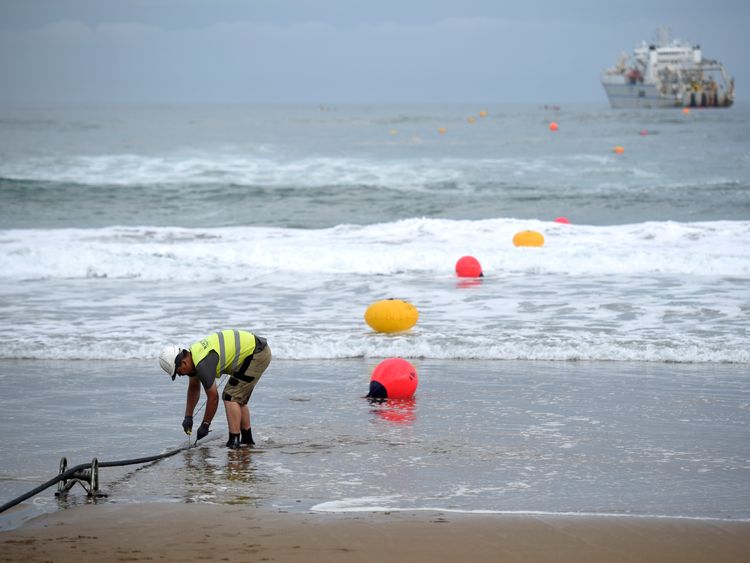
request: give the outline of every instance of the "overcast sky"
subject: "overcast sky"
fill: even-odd
[[[497,0],[0,0],[0,104],[98,103],[441,103],[508,102],[553,103],[592,102],[607,104],[599,79],[602,69],[613,64],[621,51],[631,51],[637,40],[652,40],[656,26],[669,25],[674,36],[702,45],[704,56],[721,60],[736,80],[738,102],[750,100],[750,2],[717,0],[683,1],[530,0],[509,2]]]

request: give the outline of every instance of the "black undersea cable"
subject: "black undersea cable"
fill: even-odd
[[[188,436],[188,443],[178,448],[173,449],[163,453],[144,457],[112,461],[95,462],[96,460],[91,462],[77,465],[59,473],[58,475],[28,492],[0,506],[0,513],[5,511],[38,494],[48,488],[60,482],[79,476],[81,472],[92,469],[92,465],[99,467],[116,467],[147,463],[157,461],[174,455],[178,453],[196,446],[198,441],[191,443]],[[198,413],[204,408],[207,400],[207,397],[197,411]],[[216,388],[220,388],[224,381],[223,375]]]

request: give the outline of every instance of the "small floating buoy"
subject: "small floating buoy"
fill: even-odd
[[[620,146],[616,146],[613,148],[613,152],[617,153],[615,154],[620,154],[624,153],[624,147]]]
[[[483,118],[488,116],[488,112],[486,110],[482,110],[479,112],[479,116]]]
[[[554,131],[553,132],[558,130],[558,124],[555,122],[551,122],[549,125],[549,126],[550,131]]]
[[[643,129],[638,133],[642,136],[647,136],[649,133],[650,132],[646,129]]]
[[[684,107],[686,108],[683,108],[682,112],[685,114],[689,114],[690,113],[690,109],[688,107]]]
[[[554,219],[554,222],[559,223],[565,224],[569,224],[569,220],[565,217],[563,216],[561,216]]]
[[[439,133],[441,134],[445,134],[446,132],[446,128],[444,127],[440,127],[438,130]]]
[[[367,324],[374,330],[378,332],[391,333],[404,331],[409,329],[415,325],[418,319],[418,311],[414,306],[407,302],[397,299],[385,299],[372,304],[368,307],[365,313],[364,318]]]
[[[472,256],[463,256],[456,262],[455,269],[456,273],[459,277],[474,278],[483,276],[481,265],[477,259]]]
[[[513,239],[513,244],[516,246],[539,247],[544,244],[544,238],[542,234],[535,231],[528,230],[526,231],[522,231],[516,234]]]
[[[409,362],[401,358],[388,358],[377,365],[371,376],[368,398],[409,399],[414,395],[418,385],[418,379],[415,367]]]
[[[389,130],[390,135],[394,136],[398,134],[398,133],[397,129],[393,128]]]
[[[471,116],[467,118],[467,122],[470,124],[474,124],[476,122],[476,118],[473,116]]]

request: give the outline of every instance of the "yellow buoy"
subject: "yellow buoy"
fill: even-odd
[[[528,230],[519,232],[513,237],[513,244],[516,246],[523,246],[538,247],[544,245],[544,238],[542,234],[535,231]]]
[[[615,146],[613,150],[616,154],[620,154],[624,153],[624,148],[621,146]]]
[[[407,330],[414,326],[418,319],[418,311],[414,306],[407,302],[397,299],[386,299],[371,304],[366,311],[364,317],[367,324],[375,331],[387,333],[399,332]]]
[[[467,122],[470,124],[474,124],[476,122],[476,118],[473,116],[471,116],[467,118]]]

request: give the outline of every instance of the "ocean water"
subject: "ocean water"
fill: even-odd
[[[372,403],[362,398],[378,358],[336,360],[274,360],[257,387],[250,405],[257,449],[227,450],[223,411],[214,419],[213,432],[200,445],[153,464],[99,469],[101,488],[108,496],[98,502],[202,502],[250,505],[264,510],[313,512],[427,510],[472,512],[637,515],[748,520],[750,400],[745,367],[736,364],[654,363],[414,359],[420,385],[413,400]],[[52,362],[35,360],[0,360],[0,381],[3,385],[3,458],[0,473],[0,497],[5,503],[53,477],[63,456],[70,466],[96,458],[101,462],[150,456],[188,444],[180,426],[184,410],[185,382],[155,375],[153,360]],[[67,498],[58,502],[52,488],[0,516],[0,529],[12,527],[34,515],[87,502],[82,488],[76,485]],[[37,397],[42,408],[29,410],[29,395]],[[15,384],[22,377],[29,383]]]
[[[98,409],[94,424],[88,412],[112,383],[105,372],[159,379],[155,358],[163,343],[186,344],[220,327],[247,328],[267,337],[289,386],[265,438],[266,451],[252,455],[253,476],[276,487],[262,502],[285,509],[450,506],[463,510],[589,511],[750,518],[747,493],[750,474],[748,386],[750,287],[750,109],[675,111],[614,111],[601,107],[188,107],[0,109],[0,338],[0,378],[15,388],[0,403],[18,410],[0,415],[16,438],[2,447],[0,490],[7,497],[23,492],[29,462],[38,478],[60,453],[95,450],[102,459],[148,456],[181,440],[171,419],[181,416],[183,396],[172,389],[168,417],[161,398],[140,400],[153,383],[121,386],[117,392],[143,427],[143,438],[124,445],[116,436],[126,428],[117,409]],[[404,356],[436,376],[422,377],[413,424],[396,425],[396,446],[384,447],[371,430],[356,439],[344,430],[375,416],[358,397],[379,358]],[[141,498],[141,488],[166,498],[203,499],[185,490],[210,489],[184,457],[136,473],[145,483],[118,498]],[[554,425],[563,423],[575,440],[604,445],[619,421],[612,412],[625,417],[643,441],[615,440],[605,456],[593,455],[591,478],[578,478],[568,465],[572,457],[539,457],[537,448],[573,453]],[[391,296],[407,300],[419,309],[419,323],[406,334],[375,334],[362,320],[368,304]],[[484,433],[482,417],[468,418],[439,453],[438,429],[450,426],[466,407],[496,417],[510,416],[503,406],[532,419]],[[324,422],[327,393],[351,408],[325,439],[310,433],[295,438],[293,429]],[[375,461],[427,477],[423,487],[411,491],[378,481],[370,470]],[[42,409],[53,414],[44,427],[55,440],[40,442],[36,420],[20,406],[31,387],[37,397],[54,382],[56,389]],[[672,399],[649,410],[632,384],[648,390],[656,380],[660,394],[710,406],[684,417]],[[502,474],[466,472],[453,498],[443,484],[469,458],[480,467],[497,462]],[[477,257],[485,274],[480,280],[457,279],[453,265],[464,254]],[[208,456],[221,489],[228,462],[219,444],[185,454]],[[681,430],[650,450],[645,446],[657,431],[643,420],[670,419]],[[586,383],[611,389],[605,410],[558,400],[575,394],[594,402],[601,399]],[[542,248],[514,247],[513,235],[531,229],[546,237]],[[522,393],[506,403],[482,404],[495,385]],[[534,374],[534,383],[502,375],[518,359]],[[176,463],[186,485],[175,492],[162,471]],[[712,451],[689,458],[682,473],[669,462],[691,457],[690,439]],[[722,492],[713,498],[696,490],[691,475],[708,467],[699,482]],[[478,385],[450,385],[468,365]],[[531,407],[535,400],[566,405],[542,415]],[[656,492],[669,482],[682,492],[668,502]],[[76,428],[90,424],[108,431],[64,432],[62,420]],[[531,442],[533,462],[518,453],[518,440]],[[644,460],[636,480],[626,478],[635,458]],[[292,458],[318,470],[319,479],[302,471]],[[658,495],[653,503],[640,493],[625,501],[639,487]],[[401,443],[417,446],[408,464]],[[712,449],[710,434],[730,430]],[[458,437],[474,434],[470,447],[460,447]],[[32,455],[22,444],[46,444]],[[606,476],[619,476],[621,488],[607,484]]]

